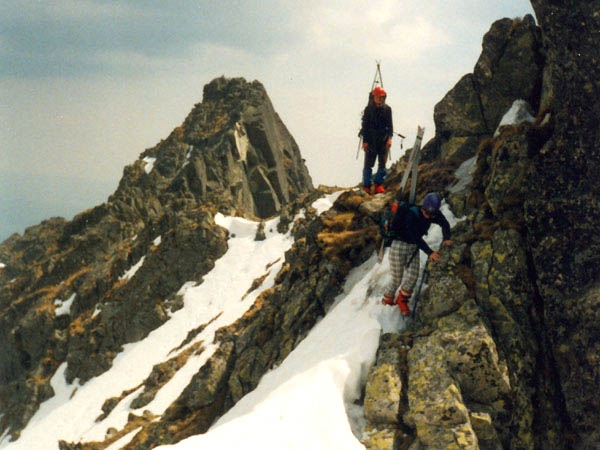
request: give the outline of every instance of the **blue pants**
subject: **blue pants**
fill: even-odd
[[[388,152],[386,147],[383,145],[376,151],[370,149],[365,151],[365,155],[363,173],[363,187],[370,187],[373,182],[378,185],[383,184],[387,171],[385,166]],[[373,179],[372,169],[377,159],[378,161],[378,168],[373,181]]]

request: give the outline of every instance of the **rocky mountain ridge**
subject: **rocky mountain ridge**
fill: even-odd
[[[294,202],[313,191],[312,182],[295,142],[277,115],[262,84],[241,79],[218,78],[205,87],[204,100],[168,138],[144,152],[136,162],[126,168],[117,190],[105,203],[80,214],[71,221],[51,219],[27,230],[23,236],[15,235],[0,245],[0,259],[5,266],[0,270],[0,326],[2,353],[0,360],[0,407],[3,411],[0,428],[17,437],[39,404],[53,395],[49,380],[61,362],[68,362],[66,379],[83,382],[107,370],[124,343],[137,341],[168,319],[168,314],[181,306],[177,292],[186,281],[201,280],[227,248],[226,231],[213,223],[216,211],[258,219],[295,210]],[[68,314],[57,315],[56,311],[66,302],[72,303]],[[125,273],[136,264],[141,266],[130,279]]]
[[[593,449],[600,440],[597,395],[580,395],[598,391],[598,261],[597,212],[600,133],[597,110],[600,100],[598,70],[600,15],[597,3],[576,2],[567,7],[534,0],[539,28],[530,17],[497,21],[484,38],[482,54],[472,74],[463,77],[436,107],[436,137],[424,147],[426,158],[419,171],[420,198],[428,189],[444,191],[454,212],[465,217],[453,230],[454,245],[442,252],[442,260],[430,267],[429,285],[419,302],[419,319],[405,333],[383,335],[376,363],[369,373],[364,400],[367,429],[361,440],[367,449],[424,448],[504,449]],[[200,280],[226,248],[224,231],[214,226],[213,213],[242,211],[258,217],[281,204],[282,230],[300,205],[307,210],[305,218],[294,225],[295,243],[288,252],[274,288],[263,293],[244,317],[215,335],[220,348],[160,419],[133,413],[125,430],[114,430],[104,443],[60,443],[62,449],[103,449],[126,431],[143,427],[124,449],[147,449],[205,431],[216,418],[257,385],[261,375],[285,358],[328,308],[351,268],[366,260],[378,246],[377,220],[392,194],[370,197],[354,189],[342,194],[331,210],[319,217],[307,207],[317,194],[306,181],[289,200],[276,186],[277,162],[254,172],[242,164],[231,170],[232,181],[245,169],[249,183],[214,187],[217,180],[230,175],[212,173],[199,155],[193,164],[186,161],[202,145],[213,146],[223,168],[233,161],[269,161],[239,142],[244,132],[253,146],[273,133],[253,131],[248,114],[223,114],[218,103],[210,108],[197,107],[182,127],[125,171],[124,180],[110,201],[70,222],[52,220],[0,246],[0,260],[5,262],[0,300],[3,337],[1,406],[3,427],[16,437],[40,401],[51,396],[47,381],[61,361],[69,361],[68,377],[84,380],[107,368],[122,343],[139,338],[179,306],[175,292],[184,280]],[[493,136],[501,117],[516,99],[528,100],[536,121],[504,127]],[[144,386],[146,397],[182,363],[175,360],[155,368]],[[54,316],[56,298],[69,299],[76,290],[70,317]],[[456,187],[455,172],[471,160],[473,183]],[[393,193],[405,166],[402,160],[391,169],[386,187]],[[303,165],[286,178],[289,187],[305,179]],[[144,257],[140,270],[127,282],[117,279]],[[102,412],[107,416],[120,399],[107,399]],[[125,337],[121,329],[122,317],[134,318]],[[228,80],[215,80],[205,101]],[[99,295],[103,300],[99,315],[95,309]],[[64,248],[65,239],[75,247]]]

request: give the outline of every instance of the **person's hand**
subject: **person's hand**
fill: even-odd
[[[387,140],[386,145],[387,148],[390,148],[392,144],[392,140],[391,138]]]
[[[362,144],[362,149],[365,151],[369,150],[368,149],[368,143],[364,142]]]
[[[440,252],[438,251],[434,251],[429,255],[429,259],[433,261],[438,261],[440,257]]]
[[[452,240],[446,240],[442,242],[442,245],[445,246],[450,246],[454,243],[453,242]]]

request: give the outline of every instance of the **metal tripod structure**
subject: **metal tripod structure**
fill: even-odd
[[[376,61],[376,70],[369,94],[369,102],[371,99],[371,97],[373,90],[377,84],[383,88],[383,83],[380,66],[380,61]],[[357,148],[356,159],[358,159],[360,152],[360,151],[362,144],[362,136],[360,136],[358,146]]]

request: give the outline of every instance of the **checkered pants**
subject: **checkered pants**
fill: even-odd
[[[395,297],[397,289],[402,284],[402,290],[408,293],[413,291],[415,285],[418,279],[420,262],[419,251],[417,245],[408,243],[398,240],[394,240],[391,246],[389,256],[390,269],[392,278],[385,290],[385,295],[389,297]],[[410,259],[410,265],[406,266]],[[404,284],[402,282],[404,277]]]

